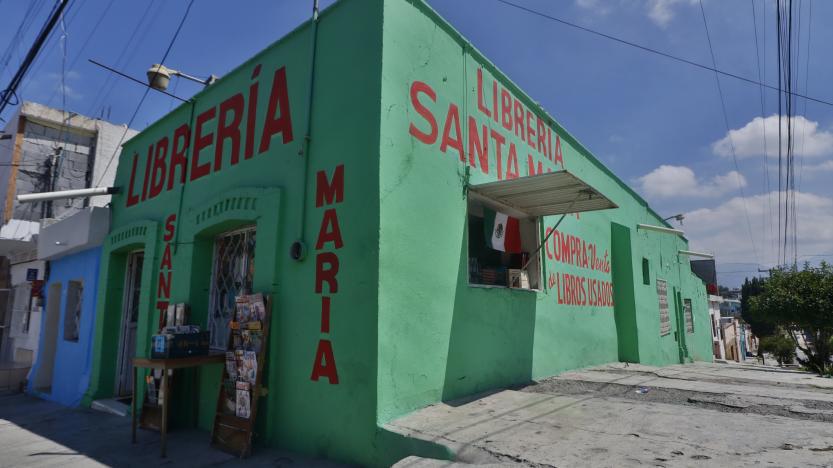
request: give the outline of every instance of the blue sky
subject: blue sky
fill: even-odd
[[[430,4],[617,174],[646,197],[660,214],[686,213],[683,227],[694,248],[717,253],[721,283],[735,284],[760,264],[767,267],[777,264],[776,235],[777,139],[777,93],[764,89],[765,108],[762,114],[760,87],[727,77],[720,77],[737,160],[736,172],[713,73],[686,65],[543,19],[493,0],[429,0]],[[150,64],[158,62],[187,4],[186,0],[74,0],[66,17],[66,104],[69,110],[125,124],[144,90],[139,85],[113,77],[86,61],[92,57],[140,78]],[[235,9],[222,0],[201,0],[196,2],[165,64],[195,75],[224,74],[307,19],[310,14],[312,0],[250,0]],[[703,64],[712,64],[699,3],[695,0],[511,0],[529,8]],[[799,261],[833,258],[833,106],[797,100],[797,128]],[[774,0],[727,1],[703,0],[718,69],[757,80],[758,68],[752,12],[755,4],[763,81],[777,85]],[[833,2],[802,0],[797,92],[833,102],[833,63],[830,59],[833,29],[823,27],[833,15]],[[21,98],[61,106],[61,31],[60,26],[24,82]],[[35,20],[11,55],[10,64],[0,75],[4,87],[46,16],[52,0],[0,0],[3,16],[0,32],[0,54],[7,48],[29,5],[35,4]],[[140,130],[177,104],[170,98],[151,92],[133,125]],[[171,90],[186,98],[198,90],[199,85],[175,79]],[[766,130],[770,162],[766,167],[762,144]]]

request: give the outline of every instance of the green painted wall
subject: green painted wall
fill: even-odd
[[[160,316],[156,309],[167,273],[171,275],[170,301],[190,303],[193,322],[206,327],[213,242],[218,234],[251,224],[257,227],[254,289],[274,295],[266,395],[259,412],[257,442],[366,465],[386,465],[411,452],[449,458],[447,449],[394,435],[383,428],[390,419],[431,403],[553,375],[564,370],[625,359],[660,365],[679,362],[679,346],[673,334],[660,338],[655,279],[660,277],[693,301],[697,324],[708,322],[704,287],[677,255],[685,239],[635,230],[636,223],[662,224],[646,204],[420,0],[342,0],[324,12],[319,21],[310,148],[304,151],[314,28],[309,22],[245,63],[125,144],[115,182],[123,191],[113,198],[112,230],[103,248],[93,377],[85,401],[113,396],[126,255],[134,249],[145,249],[136,355],[146,356]],[[618,203],[619,209],[567,217],[558,229],[559,236],[572,236],[592,263],[558,261],[561,245],[550,242],[544,252],[542,291],[471,287],[468,283],[466,184],[527,175],[539,170],[568,169]],[[190,387],[188,374],[178,378],[176,396],[180,401],[197,398],[196,411],[183,404],[175,413],[175,424],[211,429],[221,370],[219,365],[200,369],[197,387]],[[478,70],[485,90],[495,83],[538,134],[549,130],[548,140],[527,140],[484,114],[478,101]],[[606,285],[615,282],[617,305],[564,304],[560,285],[569,275]],[[499,165],[495,143],[490,144],[484,160],[469,152],[469,116],[477,127],[504,139]],[[331,342],[339,381],[311,378],[321,340]],[[706,326],[695,326],[695,335],[684,337],[689,359],[710,359],[710,335]],[[316,291],[316,266],[334,255],[338,258],[337,292],[319,269],[320,291]],[[343,174],[343,198],[320,199],[315,188],[338,178]],[[309,249],[306,259],[298,263],[289,257],[290,245],[300,237]],[[436,138],[428,143],[414,136],[431,130],[426,114],[437,120]],[[651,261],[651,286],[642,286],[642,257]],[[331,301],[329,330],[321,317],[325,296]],[[433,98],[423,88],[412,101],[413,84],[418,81],[434,92]],[[444,126],[456,109],[461,129]],[[186,182],[180,183],[179,159],[184,157]],[[336,219],[343,245],[333,241]],[[552,227],[558,219],[546,218],[544,228]],[[286,100],[279,92],[285,76]],[[592,266],[593,250],[600,261]]]
[[[320,16],[308,173],[305,179],[302,150],[306,128],[312,28],[309,22],[260,53],[125,144],[115,183],[124,190],[113,198],[112,231],[103,255],[102,279],[93,380],[86,400],[112,396],[126,250],[146,249],[137,355],[146,356],[160,314],[155,310],[158,276],[165,247],[165,226],[169,215],[177,214],[170,301],[190,303],[193,322],[206,326],[213,239],[217,234],[246,225],[257,225],[254,290],[271,293],[274,298],[266,384],[270,393],[261,401],[258,442],[329,457],[371,464],[377,461],[376,393],[377,309],[378,182],[379,105],[382,10],[380,0],[339,2]],[[174,130],[190,122],[190,151],[196,144],[195,128],[201,114],[214,107],[216,114],[202,125],[203,135],[213,134],[213,140],[198,153],[198,164],[211,164],[209,175],[191,181],[193,152],[188,151],[188,181],[182,185],[177,171],[171,191],[165,187],[158,196],[127,206],[134,158],[138,158],[133,193],[142,193],[149,146],[167,136],[170,148],[162,156],[170,169]],[[338,258],[337,293],[323,282],[322,294],[315,293],[316,243],[327,208],[335,208],[344,247],[327,242],[319,252],[335,252]],[[285,68],[292,138],[284,143],[285,131],[270,137],[268,150],[259,152],[275,72]],[[177,423],[196,422],[201,429],[211,429],[222,367],[202,367],[197,391],[181,392],[199,399],[197,418],[181,410]],[[239,163],[232,164],[233,140],[225,139],[218,170],[214,169],[221,105],[239,93],[245,104],[240,116]],[[320,170],[330,179],[343,164],[344,200],[328,206],[316,207],[316,179]],[[320,339],[331,341],[338,374],[337,386],[325,378],[310,380]],[[252,157],[245,158],[250,86],[259,82]],[[305,211],[304,236],[309,252],[303,263],[290,260],[290,246],[300,235],[302,207]],[[331,297],[330,333],[322,333],[322,296]],[[121,231],[139,222],[145,230],[126,237]],[[236,112],[228,111],[225,124],[234,122]]]
[[[636,230],[636,223],[664,224],[645,202],[607,169],[493,65],[421,1],[385,1],[382,95],[380,198],[378,419],[383,422],[429,403],[553,375],[564,370],[625,359],[660,365],[679,362],[679,346],[673,333],[661,338],[655,280],[659,276],[696,303],[696,320],[707,321],[704,286],[689,272],[687,259],[676,255],[688,242],[678,237]],[[612,272],[557,261],[548,245],[544,267],[547,279],[566,274],[609,282],[616,278],[616,298],[623,301],[619,323],[613,306],[560,304],[557,285],[549,284],[540,293],[468,285],[467,255],[466,186],[516,175],[525,176],[537,172],[539,163],[544,170],[568,169],[615,201],[621,208],[567,217],[557,230],[593,245],[600,257],[615,251]],[[498,84],[498,101],[501,108],[504,88],[510,95],[513,120],[516,100],[539,135],[538,117],[560,138],[563,164],[536,141],[530,146],[517,126],[504,127],[503,111],[495,121],[492,93],[494,81]],[[489,139],[487,171],[477,152],[471,153],[469,118],[473,118],[476,134],[496,132],[503,141],[499,164],[496,139]],[[703,350],[709,343],[699,334],[687,337],[689,356],[711,359]],[[651,285],[642,285],[642,257],[650,260]],[[619,226],[620,235],[612,245],[612,222]],[[552,227],[558,218],[545,218],[544,226]],[[518,156],[516,162],[510,152],[512,143]],[[463,155],[455,147],[459,139]],[[677,326],[672,308],[672,326]]]

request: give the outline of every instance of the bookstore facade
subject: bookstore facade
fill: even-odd
[[[414,451],[447,457],[443,448],[420,444],[385,429],[386,422],[431,403],[553,375],[564,370],[619,360],[657,365],[712,359],[705,287],[689,269],[682,236],[638,229],[637,224],[666,226],[656,213],[424,3],[417,0],[344,0],[323,12],[317,25],[306,23],[125,143],[119,162],[110,231],[102,247],[92,377],[84,402],[126,395],[143,402],[160,390],[152,372],[133,374],[131,359],[152,356],[160,331],[181,325],[207,332],[208,347],[232,359],[174,373],[166,397],[172,400],[171,424],[213,430],[221,411],[254,421],[257,443],[369,465],[384,465]],[[265,316],[259,312],[258,296],[269,302]]]

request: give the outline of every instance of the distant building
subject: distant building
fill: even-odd
[[[45,298],[44,283],[48,274],[47,262],[37,257],[37,237],[41,228],[89,207],[103,207],[109,203],[109,196],[26,203],[15,201],[18,194],[66,190],[111,185],[116,171],[120,143],[135,135],[135,131],[103,121],[25,101],[0,135],[0,241],[0,347],[0,362],[12,363],[17,371],[4,374],[10,382],[0,382],[0,386],[17,386],[20,377],[37,358],[42,311]]]
[[[741,300],[725,297],[724,297],[722,302],[720,304],[720,311],[722,317],[741,317]]]

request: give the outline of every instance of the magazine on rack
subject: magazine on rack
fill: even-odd
[[[250,386],[249,382],[239,381],[236,384],[236,416],[249,419],[251,415],[251,407]]]

